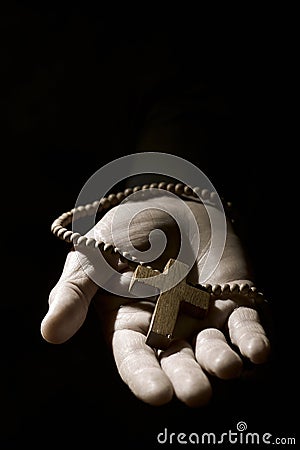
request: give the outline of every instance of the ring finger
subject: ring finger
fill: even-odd
[[[185,341],[181,340],[177,340],[172,342],[168,349],[161,353],[160,354],[160,362],[163,370],[172,383],[174,391],[178,399],[187,404],[188,406],[195,407],[207,404],[211,397],[212,391],[210,383],[206,375],[195,359],[192,347]]]

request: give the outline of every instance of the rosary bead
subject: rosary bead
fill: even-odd
[[[70,238],[72,235],[73,234],[72,231],[68,230],[66,231],[65,231],[62,237],[64,237],[62,238],[68,242],[70,242]]]
[[[88,238],[85,243],[86,246],[89,247],[94,248],[95,246],[95,242],[96,242],[94,238]]]
[[[131,188],[126,188],[124,192],[125,196],[126,197],[132,194],[133,193],[133,189]]]
[[[55,219],[52,224],[51,227],[51,231],[53,231],[55,227],[60,226],[61,226],[63,221],[59,218],[57,219]]]
[[[225,297],[229,295],[230,291],[230,285],[228,284],[224,284],[222,287],[221,295]]]
[[[208,200],[210,197],[210,191],[207,189],[202,189],[201,191],[201,195],[200,195],[202,200],[205,201],[203,200]]]
[[[217,201],[218,195],[216,195],[218,194],[214,191],[210,193],[210,200],[214,205]]]
[[[193,191],[191,187],[186,185],[184,187],[184,194],[185,194],[189,196],[193,195]]]
[[[58,238],[59,237],[61,240],[66,230],[64,227],[61,227],[57,232],[56,234]]]
[[[103,209],[108,209],[110,207],[110,203],[108,199],[109,198],[104,197],[100,200],[100,204]]]
[[[103,250],[106,252],[111,253],[113,252],[114,248],[112,244],[105,243],[107,244],[104,244]]]
[[[169,183],[167,186],[167,190],[168,192],[175,193],[175,184],[173,183]]]
[[[231,294],[235,295],[239,293],[239,288],[238,284],[235,283],[230,286],[230,290]]]
[[[72,214],[68,212],[67,213],[63,213],[60,217],[61,224],[62,223],[66,223],[66,221],[68,221],[72,220]]]
[[[103,241],[97,241],[97,245],[98,249],[102,252],[104,249],[104,245],[105,245]]]
[[[86,214],[85,206],[81,205],[83,206],[79,206],[76,210],[75,214],[74,214],[77,220],[78,219],[84,217]]]
[[[80,236],[80,238],[78,238],[76,245],[86,245],[87,237],[85,236]]]
[[[161,182],[158,184],[158,188],[161,189],[166,189],[167,185],[167,183],[165,182]]]
[[[197,186],[196,185],[193,189],[193,193],[194,197],[195,197],[202,200],[201,197],[201,188]]]
[[[256,302],[260,304],[264,302],[265,300],[263,294],[259,292],[257,292],[254,298]]]
[[[240,285],[240,294],[244,295],[248,294],[250,288],[249,284],[245,283],[244,283]]]
[[[212,292],[212,285],[208,284],[204,284],[203,286],[209,294],[210,293]]]
[[[92,204],[88,204],[86,205],[85,206],[85,210],[87,213],[87,215],[91,215],[93,214],[95,209]]]
[[[117,199],[119,203],[123,201],[125,197],[125,194],[122,192],[118,192],[116,195]]]
[[[111,194],[108,196],[108,200],[112,206],[115,206],[119,203],[116,195],[115,194]]]
[[[184,192],[184,185],[181,183],[177,183],[175,186],[175,193],[178,195],[182,195]]]
[[[52,233],[56,235],[57,236],[58,229],[59,231],[62,227],[63,226],[53,223],[51,229]]]
[[[80,237],[81,237],[80,233],[76,233],[78,232],[74,233],[73,233],[70,238],[70,241],[75,245],[77,245],[77,243]]]
[[[216,284],[212,286],[212,293],[216,296],[220,296],[221,292],[221,286],[218,284]]]
[[[250,297],[254,297],[258,294],[258,290],[255,286],[251,286],[251,288],[249,290],[248,294]]]

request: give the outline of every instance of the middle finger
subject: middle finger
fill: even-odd
[[[192,407],[200,406],[208,403],[211,397],[212,391],[210,383],[206,375],[195,359],[192,348],[186,341],[180,340],[174,340],[168,348],[168,349],[161,353],[160,356],[161,367],[171,381],[177,398]]]

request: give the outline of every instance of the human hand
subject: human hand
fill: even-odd
[[[120,261],[117,255],[110,255],[110,263],[121,275],[112,282],[119,284],[118,288],[124,291],[124,296],[112,294],[102,289],[87,275],[88,271],[89,261],[82,265],[78,259],[75,251],[68,254],[61,278],[51,292],[49,298],[49,310],[41,325],[42,336],[48,341],[54,343],[61,343],[72,337],[84,322],[90,303],[93,302],[100,319],[107,342],[111,346],[120,376],[138,398],[148,403],[156,405],[167,403],[174,395],[189,406],[198,406],[207,403],[212,395],[211,376],[227,379],[238,377],[243,369],[243,358],[247,358],[255,364],[263,363],[267,360],[270,349],[270,343],[260,322],[259,316],[252,301],[240,296],[230,300],[217,299],[211,302],[207,316],[202,320],[183,314],[179,315],[174,333],[174,339],[166,351],[155,351],[146,344],[146,337],[155,303],[155,297],[130,298],[126,296],[132,274],[130,266]],[[180,240],[177,227],[172,218],[161,209],[149,209],[140,213],[131,223],[130,236],[132,244],[138,249],[143,250],[147,249],[149,233],[154,229],[162,229],[167,236],[167,246],[163,254],[155,262],[154,266],[161,269],[170,257],[176,257]],[[239,240],[229,223],[226,244],[219,265],[206,282],[212,284],[253,284],[245,256]],[[211,237],[208,217],[204,206],[192,201],[186,201],[195,217],[201,234],[201,244],[195,266],[191,272],[190,281],[197,282],[207,254]],[[112,242],[111,227],[114,216],[115,209],[124,207],[121,205],[109,211],[94,228],[95,236],[107,243]],[[120,241],[125,240],[125,228],[120,220],[114,227]],[[171,199],[166,199],[169,209]]]

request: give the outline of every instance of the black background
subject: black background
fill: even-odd
[[[1,343],[1,449],[29,447],[48,448],[80,444],[87,448],[154,448],[157,434],[167,427],[170,432],[225,432],[236,427],[239,420],[247,422],[249,431],[272,434],[281,437],[295,436],[295,350],[294,315],[291,306],[297,291],[291,272],[290,250],[294,248],[292,224],[294,182],[292,153],[287,146],[285,120],[289,110],[289,40],[293,30],[288,25],[282,11],[242,11],[212,12],[184,10],[123,9],[48,3],[13,3],[1,14],[2,42],[1,58],[3,123],[2,162],[3,244],[6,270],[3,276]],[[250,369],[241,380],[224,383],[213,379],[215,391],[212,403],[203,409],[189,409],[175,400],[162,408],[151,407],[134,398],[117,374],[112,357],[105,347],[97,319],[91,310],[83,327],[65,344],[54,346],[43,341],[40,334],[40,323],[47,310],[48,294],[60,275],[68,247],[49,233],[51,222],[61,213],[72,208],[83,185],[96,170],[117,157],[135,152],[154,150],[178,154],[200,167],[210,178],[217,189],[235,202],[241,212],[245,245],[254,264],[258,284],[270,299],[273,324],[271,333],[273,346],[271,361],[254,374]],[[170,105],[171,120],[149,122],[156,132],[146,139],[144,125],[148,110],[157,103]],[[184,112],[178,118],[175,112],[179,102]],[[204,94],[204,106],[196,106]],[[188,98],[186,103],[177,99]]]

